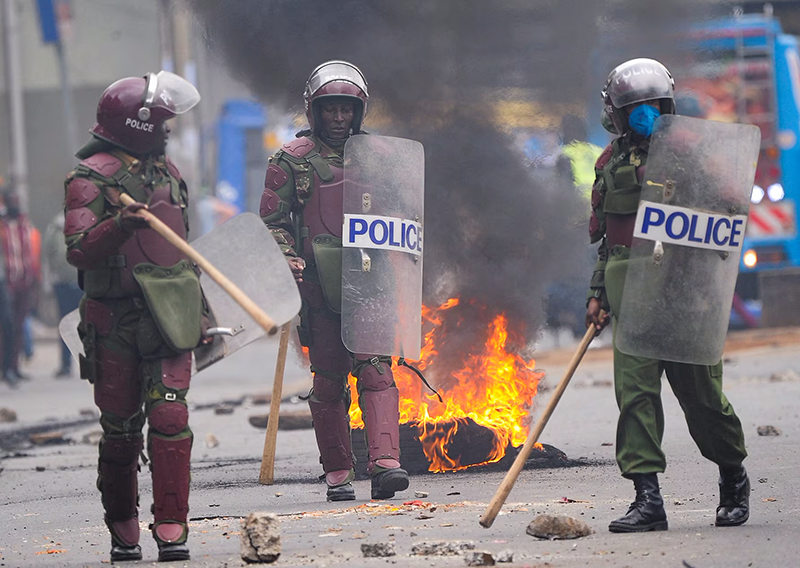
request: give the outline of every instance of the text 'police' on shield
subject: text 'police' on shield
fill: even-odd
[[[736,251],[741,249],[747,220],[746,215],[728,215],[697,210],[641,200],[637,214],[634,236],[643,239],[692,247],[723,251]]]
[[[383,216],[355,214],[345,214],[343,229],[343,246],[357,248],[393,250],[418,256],[422,255],[423,232],[421,223],[411,220]]]

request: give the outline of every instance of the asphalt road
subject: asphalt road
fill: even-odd
[[[679,408],[667,386],[664,390],[667,425],[664,444],[670,466],[661,480],[670,526],[669,532],[623,535],[607,533],[608,522],[625,512],[634,495],[631,483],[621,478],[613,460],[616,411],[611,383],[611,361],[607,350],[593,350],[575,376],[541,439],[584,465],[566,468],[524,470],[499,517],[490,530],[479,527],[478,520],[504,475],[500,472],[415,475],[410,489],[388,502],[369,502],[369,481],[356,481],[357,501],[345,504],[327,504],[312,431],[279,432],[275,486],[261,486],[257,482],[264,432],[248,425],[249,415],[266,413],[267,407],[252,405],[250,396],[270,392],[276,344],[265,339],[228,361],[194,378],[189,400],[194,407],[189,421],[195,433],[192,466],[190,544],[193,560],[171,566],[241,566],[239,539],[241,518],[254,510],[280,514],[283,550],[277,566],[465,566],[462,557],[423,557],[410,555],[413,544],[425,541],[470,541],[481,551],[513,551],[514,566],[690,567],[786,567],[800,564],[797,473],[800,468],[799,438],[800,364],[797,341],[792,333],[789,341],[742,341],[726,357],[726,391],[744,425],[750,456],[746,463],[753,483],[751,521],[739,528],[713,527],[717,495],[715,466],[701,457],[689,436]],[[28,369],[33,379],[14,392],[0,384],[0,407],[13,408],[20,420],[0,426],[2,440],[25,439],[20,432],[61,428],[70,443],[37,447],[20,446],[15,455],[4,454],[0,476],[0,567],[55,566],[83,567],[108,565],[109,538],[103,523],[99,495],[95,488],[97,426],[79,410],[92,408],[90,388],[78,379],[56,380],[49,375],[55,367],[56,344],[41,342]],[[595,534],[577,540],[541,541],[524,533],[529,522],[539,513],[568,515],[588,522]],[[144,471],[140,477],[144,561],[127,565],[151,565],[157,550],[147,530],[152,485]],[[547,372],[546,385],[556,385],[566,358],[544,353],[538,362]],[[388,558],[363,558],[361,544],[393,541],[398,555]],[[287,371],[287,393],[299,393],[308,388],[308,376],[296,362]],[[217,414],[206,406],[226,399],[237,404],[231,414]],[[781,431],[781,436],[757,436],[756,427],[770,424]],[[536,407],[540,412],[551,392],[543,389]],[[414,498],[414,490],[428,493],[426,498]]]

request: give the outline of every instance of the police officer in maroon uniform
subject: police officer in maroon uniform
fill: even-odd
[[[92,139],[76,154],[81,163],[65,179],[65,234],[68,261],[78,269],[82,291],[80,334],[86,355],[81,357],[81,377],[93,383],[95,401],[100,410],[103,435],[99,448],[98,483],[112,542],[111,562],[142,559],[139,542],[138,485],[139,458],[144,445],[142,427],[148,422],[147,447],[153,487],[153,533],[161,561],[189,559],[187,519],[192,433],[189,427],[186,400],[191,371],[192,349],[200,343],[204,303],[197,273],[187,258],[150,228],[141,211],[146,208],[184,239],[188,232],[188,190],[174,164],[164,154],[169,131],[167,120],[192,108],[200,99],[196,89],[180,76],[164,72],[121,79],[107,88],[99,101]],[[125,193],[137,202],[124,206],[119,198]]]
[[[409,487],[408,473],[399,466],[399,394],[394,382],[390,357],[377,354],[350,353],[343,344],[341,336],[341,295],[344,147],[348,137],[366,135],[362,128],[369,100],[367,82],[358,67],[344,61],[329,61],[317,67],[308,79],[304,95],[306,114],[310,128],[297,134],[297,139],[285,145],[270,159],[259,213],[286,256],[300,288],[303,304],[299,331],[301,343],[308,348],[314,378],[309,402],[326,482],[328,501],[352,500],[356,498],[351,482],[354,478],[354,461],[350,440],[349,415],[350,397],[347,378],[351,372],[357,379],[359,402],[364,418],[368,450],[367,468],[372,480],[372,499],[386,499]]]

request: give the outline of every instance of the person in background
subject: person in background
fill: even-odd
[[[51,221],[46,230],[43,245],[44,282],[47,287],[52,286],[59,310],[59,320],[78,308],[83,293],[77,283],[77,269],[67,261],[67,249],[63,236],[65,214],[61,210]],[[62,340],[60,365],[55,374],[55,378],[68,378],[71,373],[72,357],[66,345]]]
[[[40,250],[38,232],[31,223],[27,215],[21,211],[19,196],[14,187],[7,187],[2,193],[7,212],[0,220],[0,231],[5,259],[5,269],[7,285],[9,290],[13,323],[13,339],[9,341],[12,351],[11,361],[5,373],[15,380],[28,378],[19,373],[19,356],[22,349],[24,324],[26,318],[34,309],[37,303],[41,279]]]
[[[13,388],[17,388],[20,377],[12,370],[15,340],[11,299],[6,277],[5,247],[0,245],[0,334],[0,369],[3,381]],[[0,194],[4,191],[5,181],[0,176]],[[5,215],[4,207],[0,212],[0,217]],[[2,231],[0,231],[0,239],[2,239]]]

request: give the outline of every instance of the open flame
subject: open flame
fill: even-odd
[[[428,391],[414,373],[401,366],[395,367],[395,381],[400,393],[400,423],[416,423],[419,439],[430,464],[429,470],[435,472],[460,470],[470,466],[496,462],[504,457],[508,445],[519,446],[524,442],[528,432],[528,412],[543,374],[534,370],[535,360],[527,361],[507,348],[510,341],[509,321],[505,314],[487,317],[482,308],[476,304],[463,305],[456,299],[451,299],[436,308],[423,307],[423,325],[426,330],[420,361],[413,363],[440,389],[444,402]],[[460,428],[470,420],[491,430],[494,436],[488,456],[480,464],[468,461],[450,451]],[[471,313],[481,314],[479,319],[489,322],[476,332],[468,332],[464,316],[454,316],[452,310],[460,305]],[[351,375],[350,382],[353,402],[350,409],[351,427],[362,428],[363,424],[355,387],[355,379]],[[473,345],[463,345],[464,337],[474,338]]]

